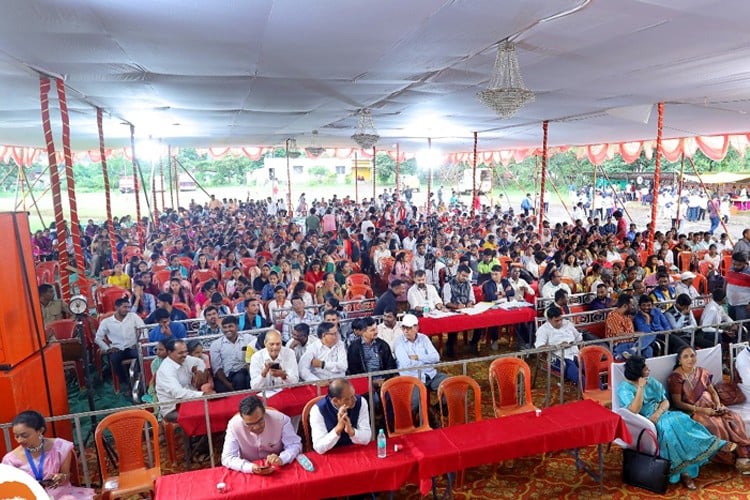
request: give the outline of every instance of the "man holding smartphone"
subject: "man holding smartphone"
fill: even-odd
[[[249,368],[251,381],[250,388],[254,390],[271,389],[299,382],[298,366],[295,354],[293,350],[282,345],[281,333],[271,328],[265,335],[264,348],[252,355]]]
[[[265,408],[261,399],[254,395],[245,398],[240,402],[239,411],[228,423],[221,459],[221,464],[230,469],[246,473],[265,475],[271,474],[276,468],[289,464],[302,451],[301,440],[294,430],[289,417],[278,411]]]

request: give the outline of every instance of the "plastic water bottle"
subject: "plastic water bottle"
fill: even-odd
[[[429,303],[425,302],[423,306],[423,316],[425,316],[430,312],[430,308]]]
[[[386,437],[383,429],[380,429],[378,433],[377,440],[377,448],[378,458],[385,458],[387,455],[387,451],[386,447],[387,447]]]

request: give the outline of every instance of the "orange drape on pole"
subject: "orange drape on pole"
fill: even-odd
[[[77,210],[77,204],[75,190],[75,184],[71,149],[70,144],[70,132],[69,115],[64,82],[58,79],[56,83],[61,116],[62,128],[62,139],[70,212],[70,216],[71,222],[70,226],[74,249],[74,257],[77,270],[80,278],[85,278],[85,263],[81,247],[80,226]]]
[[[657,106],[658,112],[656,148],[656,153],[652,203],[651,212],[651,219],[647,244],[648,251],[649,255],[654,253],[654,240],[656,228],[659,190],[661,169],[661,158],[663,151],[662,139],[663,129],[663,123],[664,105],[661,101]]]
[[[102,170],[104,183],[107,224],[112,254],[113,262],[118,261],[114,228],[112,220],[111,199],[110,185],[107,167],[107,163],[104,145],[102,108],[97,108],[97,124],[99,136],[99,145],[100,149]]]
[[[541,168],[540,194],[538,230],[540,241],[542,237],[544,214],[544,197],[545,193],[546,171],[548,152],[548,121],[544,120],[543,123],[543,144]]]
[[[57,240],[58,259],[60,264],[60,275],[62,299],[67,303],[71,298],[68,266],[69,262],[66,245],[66,238],[61,197],[60,181],[50,120],[49,107],[49,92],[52,84],[48,78],[42,77],[40,81],[40,97],[42,121],[50,169],[50,178],[53,201],[53,206]]]
[[[373,146],[372,151],[372,179],[373,203],[375,203],[376,197],[376,148],[377,147]]]
[[[134,127],[131,123],[130,128],[131,156],[134,185],[135,205],[136,203],[137,231],[138,243],[141,250],[145,250],[145,240],[141,217],[140,202],[140,186],[135,149]]]
[[[395,173],[396,179],[395,196],[397,202],[399,200],[400,188],[400,145],[399,143],[396,144]]]

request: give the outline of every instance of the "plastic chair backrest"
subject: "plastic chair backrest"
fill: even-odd
[[[713,267],[711,263],[707,261],[700,261],[699,264],[699,273],[703,276],[707,278],[709,273],[712,268]]]
[[[203,282],[207,281],[211,279],[218,279],[218,272],[213,269],[198,269],[193,271],[192,276],[192,280],[194,284],[199,282]]]
[[[429,430],[427,400],[427,390],[423,383],[415,377],[407,376],[397,376],[385,381],[381,387],[381,400],[384,406],[391,405],[393,418],[392,424],[386,416],[386,429],[389,437],[396,436]],[[415,426],[412,414],[412,395],[415,388],[419,391],[420,403],[418,414],[420,425]]]
[[[163,269],[158,271],[153,274],[153,282],[162,290],[164,283],[168,282],[170,278],[171,271],[167,269]]]
[[[578,358],[584,375],[582,381],[583,383],[582,392],[593,391],[600,390],[600,377],[601,373],[606,373],[608,377],[611,364],[614,360],[610,351],[600,346],[584,346],[579,352]]]
[[[440,405],[441,421],[445,421],[447,416],[447,426],[459,425],[469,422],[468,394],[470,389],[473,391],[474,404],[473,405],[474,421],[482,421],[481,402],[481,390],[479,384],[472,378],[468,376],[460,375],[446,378],[440,384],[437,391],[437,397],[438,401],[444,401],[447,408],[447,415],[443,414],[443,404]]]
[[[346,296],[346,300],[351,300],[355,296],[359,296],[361,295],[367,298],[373,298],[374,294],[373,289],[366,285],[353,285],[347,288]]]
[[[728,255],[724,254],[721,261],[721,273],[725,276],[727,272],[731,267],[731,263],[732,259],[731,254]]]
[[[571,278],[567,276],[563,276],[562,278],[561,276],[561,282],[564,283],[568,285],[570,289],[572,294],[573,294],[577,293],[577,289],[578,287],[575,281]]]
[[[493,401],[493,407],[498,411],[501,407],[518,406],[532,403],[531,390],[531,376],[530,369],[527,363],[521,359],[508,357],[509,358],[500,358],[493,361],[489,368],[489,375]],[[522,394],[524,401],[519,400],[518,378],[520,374],[523,378],[524,385]],[[497,389],[497,395],[494,393]]]
[[[678,261],[680,270],[684,272],[689,270],[691,262],[693,257],[693,252],[689,251],[678,252]]]
[[[62,319],[58,320],[52,321],[45,325],[45,330],[50,331],[57,340],[65,340],[75,338],[75,326],[76,328],[75,320],[71,319]]]
[[[350,274],[346,279],[346,285],[349,286],[358,285],[362,285],[371,286],[371,281],[369,276],[365,274],[361,273]]]
[[[326,396],[317,396],[306,403],[303,409],[301,417],[303,428],[303,451],[306,452],[312,451],[312,439],[309,419],[312,408],[314,406]]]
[[[697,274],[693,281],[692,287],[696,289],[701,296],[707,293],[707,281],[706,277],[701,274]]]
[[[107,455],[104,448],[104,437],[105,431],[109,431],[113,439],[118,461],[116,465],[120,474],[131,471],[148,468],[144,448],[144,425],[148,423],[151,427],[149,431],[152,440],[151,447],[153,452],[154,465],[153,469],[160,470],[159,438],[158,431],[159,427],[156,417],[150,412],[140,409],[122,410],[107,416],[96,426],[95,437],[96,446],[99,459],[101,476],[104,483],[108,476],[105,458]]]
[[[173,307],[183,312],[189,317],[191,317],[192,313],[189,306],[188,305],[181,302],[173,302]]]

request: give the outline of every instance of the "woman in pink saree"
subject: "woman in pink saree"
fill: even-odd
[[[743,473],[750,473],[750,440],[747,435],[744,422],[738,414],[726,408],[721,402],[712,382],[712,375],[706,370],[697,366],[697,359],[695,351],[689,346],[684,346],[677,354],[675,369],[668,378],[668,389],[672,399],[673,406],[692,415],[693,419],[704,426],[712,434],[720,438],[738,444],[736,450],[732,452],[719,452],[714,459],[718,462],[731,464],[735,463],[736,468]]]

